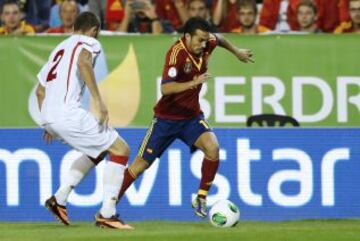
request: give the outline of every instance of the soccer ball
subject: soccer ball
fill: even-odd
[[[209,214],[210,223],[215,227],[227,228],[228,227],[233,227],[237,224],[240,217],[240,211],[239,209],[235,204],[228,200],[220,200],[215,203],[211,208]]]

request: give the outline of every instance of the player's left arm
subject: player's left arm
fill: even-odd
[[[254,63],[254,61],[252,58],[253,55],[251,50],[249,49],[240,49],[235,46],[226,39],[220,34],[216,33],[218,34],[214,34],[216,37],[218,42],[218,46],[225,48],[227,50],[232,53],[241,61],[245,63]]]
[[[90,94],[94,101],[97,112],[98,110],[99,118],[99,124],[107,128],[109,119],[107,107],[105,105],[102,98],[98,87],[96,83],[94,70],[93,69],[93,59],[92,55],[90,51],[84,48],[81,51],[78,58],[78,67],[80,74],[81,77],[84,81],[89,90]]]
[[[43,86],[39,83],[36,90],[36,93],[39,109],[41,112],[41,108],[45,97],[45,91],[46,91],[44,86]]]
[[[42,105],[45,98],[46,88],[39,83],[36,90],[36,93],[39,109],[41,112]],[[45,129],[43,133],[43,137],[44,141],[48,144],[51,144],[54,138],[49,132]]]
[[[45,88],[47,76],[49,72],[49,62],[43,66],[37,75],[38,83],[38,85],[36,89],[36,95],[39,109],[41,112],[42,105],[45,98],[45,93],[46,89]]]

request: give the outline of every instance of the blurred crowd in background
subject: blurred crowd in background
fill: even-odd
[[[249,0],[17,0],[0,0],[1,22],[0,35],[19,35],[40,33],[45,34],[64,34],[71,33],[76,16],[83,11],[90,11],[95,13],[102,22],[102,33],[150,33],[154,34],[182,32],[183,26],[187,19],[196,16],[201,17],[209,21],[212,27],[212,32],[221,32],[243,34],[288,33],[346,33],[355,32],[360,33],[360,0],[265,0],[261,1]]]

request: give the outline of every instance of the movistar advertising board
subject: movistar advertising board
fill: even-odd
[[[240,207],[242,220],[287,220],[291,219],[360,217],[360,147],[360,129],[312,129],[227,129],[215,128],[221,147],[220,157],[221,165],[208,199],[209,206],[219,199],[230,199]],[[58,142],[47,146],[41,139],[42,130],[38,129],[1,129],[0,136],[0,221],[54,220],[43,206],[44,202],[56,189],[64,179],[66,171],[79,153]],[[191,201],[197,191],[200,175],[200,169],[203,156],[200,151],[190,155],[187,147],[180,142],[175,142],[128,191],[118,207],[119,212],[125,220],[196,220],[190,206]],[[102,164],[100,164],[75,191],[67,201],[71,220],[91,220],[101,204],[102,194]],[[120,134],[129,142],[133,159],[146,129],[119,129]]]

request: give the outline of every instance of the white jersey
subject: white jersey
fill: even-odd
[[[117,132],[111,128],[104,129],[93,115],[81,107],[81,99],[85,86],[85,82],[81,79],[77,63],[80,52],[84,49],[92,53],[94,62],[101,49],[101,45],[96,39],[80,35],[73,35],[59,44],[51,53],[48,61],[43,67],[37,76],[40,84],[45,87],[45,98],[41,109],[42,125],[53,136],[65,142],[79,151],[95,159],[103,152],[109,148],[119,136]]]
[[[41,110],[41,115],[44,123],[51,123],[59,117],[63,117],[72,109],[81,107],[81,99],[85,86],[85,82],[81,79],[77,63],[79,55],[82,49],[85,49],[91,53],[94,61],[101,51],[101,45],[96,39],[82,35],[72,35],[57,46],[50,55],[48,61],[39,72],[37,76],[40,84],[45,87],[45,98]]]

